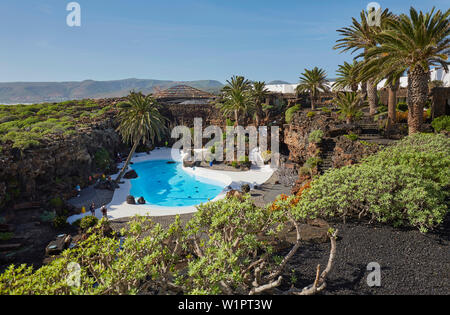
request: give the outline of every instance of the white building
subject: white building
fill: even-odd
[[[271,92],[275,93],[290,94],[295,93],[296,88],[299,84],[277,84],[275,85],[267,85],[267,89]],[[450,72],[446,72],[442,69],[432,69],[430,76],[431,81],[439,80],[444,82],[444,87],[450,87]],[[406,88],[408,83],[408,77],[401,77],[400,84],[402,88]],[[382,80],[378,85],[378,89],[382,89],[385,85],[386,80]],[[333,86],[334,82],[330,82],[329,85],[331,90],[333,90],[332,86]]]

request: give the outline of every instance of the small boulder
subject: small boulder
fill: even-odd
[[[125,180],[126,179],[134,179],[138,178],[138,175],[135,170],[132,170],[128,172],[124,175]]]
[[[129,195],[126,200],[127,204],[135,205],[136,203],[135,198],[133,196]]]
[[[138,204],[142,205],[147,203],[146,202],[144,198],[145,197],[140,197],[138,200]]]
[[[251,189],[249,185],[248,184],[244,184],[243,186],[242,184],[241,191],[245,194],[249,193]]]

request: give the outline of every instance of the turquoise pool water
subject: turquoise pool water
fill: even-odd
[[[169,161],[149,161],[145,162],[137,163],[131,166],[137,173],[139,178],[131,180],[131,189],[130,194],[137,198],[142,196],[146,200],[147,204],[160,206],[171,207],[193,206],[208,202],[218,196],[225,188],[224,184],[206,179],[197,180],[194,176],[184,171],[181,163],[168,164]]]

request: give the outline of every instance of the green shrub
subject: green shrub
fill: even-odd
[[[408,105],[404,102],[399,102],[397,105],[397,110],[403,112],[407,112],[408,110]]]
[[[356,141],[360,138],[359,137],[358,135],[353,133],[349,133],[348,135],[343,135],[347,138],[352,141]]]
[[[325,175],[314,181],[310,190],[304,193],[296,208],[297,218],[316,217],[367,217],[380,222],[390,223],[396,226],[414,226],[425,232],[443,222],[448,210],[446,200],[450,195],[450,140],[443,135],[417,134],[404,139],[396,145],[388,148],[364,160],[361,164],[328,171]]]
[[[285,119],[286,123],[290,124],[292,122],[293,116],[294,114],[300,110],[301,110],[301,105],[298,105],[298,104],[286,110],[285,115]]]
[[[306,161],[305,166],[309,168],[309,169],[313,169],[319,166],[319,165],[323,163],[323,160],[319,157],[311,157]]]
[[[102,170],[106,170],[111,164],[111,159],[109,153],[106,149],[102,148],[99,149],[99,150],[95,152],[94,159],[96,165],[98,169]]]
[[[226,121],[226,125],[230,127],[233,127],[235,125],[234,121],[230,120],[232,119],[227,118]]]
[[[52,198],[49,202],[50,206],[55,209],[59,209],[63,207],[64,203],[64,201],[59,197],[54,197],[56,198]]]
[[[442,132],[443,131],[450,131],[450,116],[442,116],[433,120],[432,125],[433,129],[438,133]]]
[[[56,216],[53,220],[53,226],[57,229],[59,229],[65,227],[67,224],[67,217],[65,216]]]
[[[323,131],[319,129],[320,130],[315,130],[311,132],[308,139],[310,143],[320,144],[322,141],[324,136],[324,132]]]
[[[0,232],[0,241],[7,241],[11,240],[14,236],[15,235],[11,232]]]
[[[237,168],[239,168],[239,163],[236,161],[234,161],[231,163],[232,167]]]
[[[55,219],[56,215],[55,212],[48,211],[44,211],[40,216],[40,220],[43,222],[51,222]]]
[[[94,227],[98,224],[99,220],[94,216],[89,215],[82,218],[79,224],[79,226],[82,230],[86,231],[89,229]]]
[[[312,118],[316,116],[318,114],[314,111],[311,111],[307,113],[307,117],[310,118]]]
[[[86,238],[77,243],[77,248],[65,250],[58,258],[38,269],[24,265],[8,267],[0,276],[0,295],[119,295],[157,292],[162,295],[177,294],[193,295],[197,294],[251,294],[268,292],[266,288],[275,281],[280,285],[298,248],[294,246],[285,257],[276,255],[276,242],[280,237],[290,216],[291,205],[284,198],[280,199],[280,206],[260,208],[255,206],[250,196],[246,195],[241,198],[229,198],[199,206],[198,211],[185,226],[178,215],[174,223],[166,229],[147,218],[136,217],[128,222],[128,228],[122,230],[120,234],[124,238],[120,239],[118,234],[107,234],[105,219],[92,228]],[[80,271],[78,285],[71,285],[68,281],[72,271],[74,262]],[[336,234],[331,239],[336,240]]]

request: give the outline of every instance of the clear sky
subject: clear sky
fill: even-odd
[[[283,80],[297,83],[299,74],[306,68],[318,66],[327,70],[329,77],[334,77],[338,64],[351,59],[350,55],[340,54],[332,49],[337,37],[336,29],[349,25],[353,16],[358,16],[371,0],[158,0],[77,0],[81,7],[81,27],[69,28],[66,23],[68,0],[1,0],[0,5],[0,82],[25,81],[53,81],[112,80],[128,78],[180,80],[210,79],[224,81],[235,74],[244,75],[252,80]],[[450,0],[377,0],[383,8],[389,7],[394,13],[406,13],[410,6],[427,11],[434,7],[445,10],[450,7]]]

